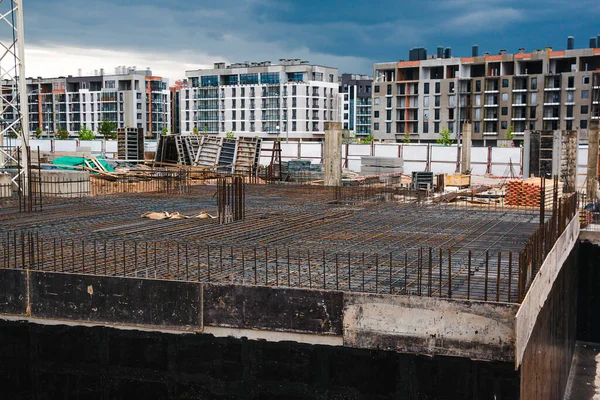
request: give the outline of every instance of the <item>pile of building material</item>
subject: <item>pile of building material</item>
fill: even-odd
[[[530,178],[525,180],[512,180],[507,182],[506,186],[505,205],[512,206],[540,207],[542,184],[542,178]],[[545,204],[551,203],[553,199],[553,180],[547,179],[545,182],[544,192],[545,190],[545,196],[544,200]],[[561,185],[559,185],[559,197],[562,196],[562,192]]]
[[[261,139],[245,137],[231,138],[203,135],[167,135],[159,138],[154,162],[204,167],[208,170],[215,170],[222,173],[239,174],[249,176],[256,174],[259,162],[261,143]]]
[[[398,157],[384,157],[362,156],[361,159],[361,175],[377,175],[386,174],[403,173],[403,159]]]
[[[469,187],[471,184],[471,177],[470,175],[458,174],[454,174],[450,175],[446,175],[445,178],[445,186],[463,188]]]

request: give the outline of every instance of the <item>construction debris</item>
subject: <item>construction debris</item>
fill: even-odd
[[[212,215],[205,212],[201,212],[200,214],[191,216],[187,216],[177,212],[170,213],[166,211],[162,212],[147,212],[141,215],[142,218],[146,218],[154,220],[179,219],[215,219],[218,217]]]

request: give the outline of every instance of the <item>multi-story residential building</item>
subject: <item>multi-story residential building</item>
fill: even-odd
[[[461,58],[433,58],[393,63],[378,63],[374,65],[373,104],[373,133],[376,139],[400,141],[408,137],[413,141],[434,142],[443,128],[459,134],[465,121],[472,122],[474,145],[493,145],[505,138],[511,129],[517,140],[523,137],[525,130],[580,130],[582,139],[586,138],[589,121],[599,115],[598,96],[600,81],[600,48],[595,48],[554,51],[550,48],[541,51],[527,52],[521,48],[517,54],[508,54],[503,50],[500,54],[479,56],[475,47],[473,56]]]
[[[63,128],[73,136],[84,126],[96,133],[101,121],[107,120],[115,123],[117,128],[130,127],[144,128],[146,137],[156,138],[165,127],[169,128],[171,115],[170,98],[167,80],[153,75],[150,70],[138,71],[133,68],[123,68],[116,69],[115,75],[104,75],[103,71],[98,75],[90,76],[47,78],[27,78],[27,88],[29,107],[29,131],[33,132],[38,128],[48,136]]]
[[[196,128],[201,132],[224,135],[228,132],[243,136],[257,136],[269,139],[281,138],[291,140],[321,140],[324,136],[324,122],[329,121],[338,121],[338,69],[321,66],[312,65],[305,61],[295,60],[280,60],[280,64],[274,66],[269,62],[234,64],[227,66],[223,63],[215,63],[213,69],[186,71],[189,87],[180,89],[181,133],[190,133]]]
[[[354,132],[357,137],[370,135],[371,131],[372,85],[372,77],[363,75],[347,74],[342,74],[340,78],[340,84],[339,88],[341,109],[340,111],[343,129]]]
[[[181,119],[180,121],[181,113],[181,98],[182,89],[188,88],[187,80],[180,80],[175,82],[175,85],[170,87],[171,105],[171,121],[170,132],[174,134],[181,134]]]

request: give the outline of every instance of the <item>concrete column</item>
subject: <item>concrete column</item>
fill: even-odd
[[[587,186],[586,190],[588,202],[593,202],[598,200],[596,197],[596,190],[598,186],[598,165],[599,143],[600,129],[598,121],[590,121],[588,133],[588,157],[587,180]]]
[[[472,139],[472,124],[469,122],[464,122],[462,132],[462,154],[461,173],[464,174],[470,173],[471,167],[471,161]]]
[[[341,186],[341,162],[342,140],[342,126],[341,122],[325,122],[324,157],[324,186]]]

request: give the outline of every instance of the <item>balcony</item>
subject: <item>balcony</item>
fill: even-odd
[[[483,135],[486,136],[496,136],[499,134],[496,132],[483,132]]]
[[[559,87],[548,87],[544,88],[544,91],[559,91],[562,89]]]
[[[485,104],[484,107],[497,107],[500,105],[496,104]]]
[[[513,102],[512,107],[524,107],[528,105],[527,103],[514,103]]]

